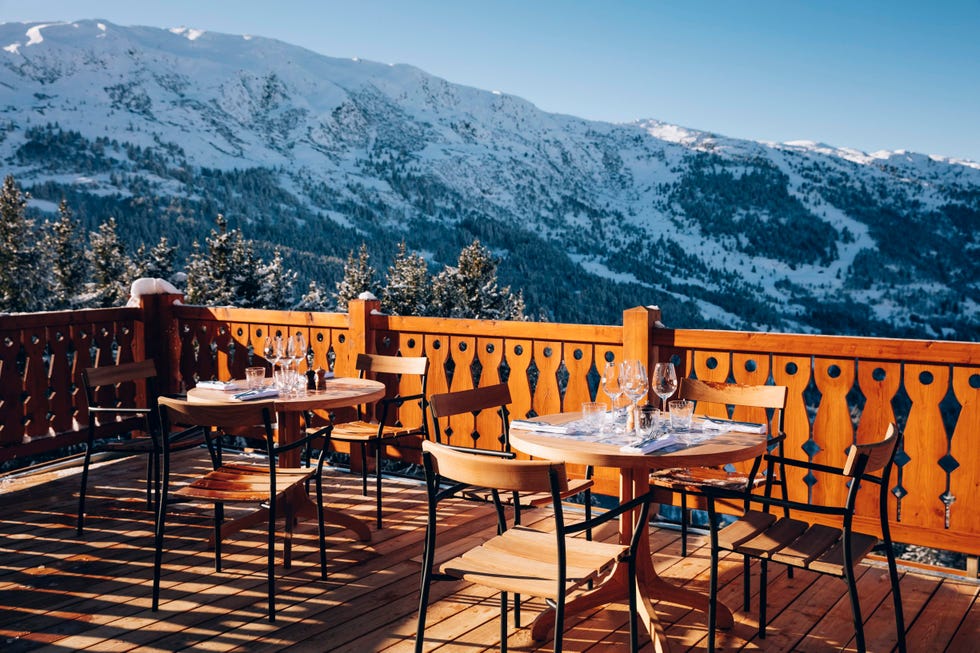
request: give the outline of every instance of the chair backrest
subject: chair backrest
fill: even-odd
[[[266,425],[267,437],[273,438],[272,419],[274,412],[274,401],[257,401],[236,403],[224,402],[191,402],[184,399],[161,397],[158,402],[162,413],[166,416],[165,424],[174,425],[214,427],[224,429],[230,429],[261,424]]]
[[[893,461],[898,441],[898,436],[894,424],[889,424],[885,436],[882,441],[852,445],[848,452],[848,456],[843,468],[843,474],[853,477],[863,474],[869,474],[887,468]]]
[[[697,402],[696,410],[698,414],[710,415],[714,417],[728,417],[727,406],[736,406],[736,411],[732,418],[743,421],[764,419],[770,428],[770,433],[777,432],[782,428],[782,415],[788,394],[788,387],[778,385],[748,385],[706,381],[685,377],[680,380],[679,397]],[[772,413],[771,421],[764,409],[771,409]],[[752,411],[738,410],[738,407],[757,410]],[[717,406],[709,407],[705,404],[713,404]]]
[[[422,428],[426,429],[427,377],[429,362],[427,357],[409,357],[363,353],[358,355],[355,364],[361,378],[365,378],[371,375],[392,375],[399,378],[405,375],[418,376],[417,380],[409,383],[416,384],[408,393],[401,393],[397,380],[393,393],[378,401],[381,408],[380,413],[373,416],[382,423],[391,423],[389,412],[389,406],[393,405],[398,408],[397,421],[402,424],[407,423],[402,413],[408,401],[418,399],[420,403],[420,415],[414,412],[414,408],[409,408],[410,418],[418,417]],[[357,419],[366,419],[369,412],[366,405],[357,405]],[[388,387],[388,393],[392,392],[392,388]]]
[[[528,493],[551,492],[553,488],[559,492],[565,492],[569,486],[564,463],[547,461],[534,461],[498,458],[460,450],[430,441],[424,441],[422,445],[423,453],[430,455],[434,464],[433,469],[441,477],[476,487],[497,489],[502,491]]]
[[[150,385],[157,374],[154,361],[150,359],[146,360],[99,367],[90,367],[82,370],[82,383],[86,393],[86,397],[89,406],[96,406],[100,405],[97,393],[98,388],[118,385],[123,383],[145,381]],[[152,391],[149,386],[146,391]]]
[[[363,375],[367,373],[394,374],[427,375],[429,362],[427,357],[409,357],[359,353],[355,363],[355,368]]]
[[[499,415],[500,431],[497,435],[505,451],[509,451],[508,430],[508,412],[506,407],[511,401],[508,384],[503,383],[466,390],[432,395],[429,399],[429,408],[432,418],[435,441],[442,442],[443,431],[440,420],[447,420],[452,417],[467,414],[473,415],[474,423],[471,431],[480,432],[476,427],[480,412],[490,409],[496,410]]]

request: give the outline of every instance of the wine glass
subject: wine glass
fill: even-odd
[[[624,394],[624,390],[620,382],[620,366],[614,362],[607,362],[604,369],[602,377],[602,385],[604,392],[610,397],[613,414],[617,412],[617,400]]]
[[[281,336],[273,336],[271,335],[266,337],[263,349],[264,358],[270,363],[274,372],[277,365],[284,355]]]
[[[638,437],[640,432],[637,416],[637,402],[648,393],[648,379],[645,365],[639,360],[626,360],[621,363],[620,376],[620,382],[624,392],[630,400],[630,413],[633,417],[634,431]]]
[[[290,361],[291,377],[292,384],[296,390],[301,390],[306,387],[305,376],[301,370],[301,361],[306,360],[308,351],[306,337],[302,332],[298,332],[288,339],[287,348],[287,355]]]
[[[678,383],[674,364],[670,362],[659,362],[655,364],[653,375],[653,390],[662,399],[663,410],[666,411],[666,400],[676,391]]]

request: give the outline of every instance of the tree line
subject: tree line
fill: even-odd
[[[114,217],[102,221],[95,230],[85,234],[65,199],[60,202],[56,218],[39,222],[26,214],[29,197],[8,174],[0,191],[0,312],[26,312],[120,306],[127,302],[133,280],[144,277],[165,279],[179,289],[190,304],[282,310],[345,311],[350,300],[368,292],[381,300],[383,310],[389,314],[492,319],[526,319],[523,294],[498,285],[497,275],[498,260],[477,239],[461,250],[456,266],[446,266],[433,274],[427,260],[401,243],[394,259],[383,276],[372,266],[366,244],[348,254],[342,278],[331,292],[313,280],[297,301],[296,296],[297,273],[287,268],[278,248],[267,261],[256,254],[256,243],[218,213],[215,226],[202,243],[195,242],[185,262],[177,261],[177,248],[163,235],[156,244],[140,244],[134,252],[127,252]]]

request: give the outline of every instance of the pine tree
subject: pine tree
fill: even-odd
[[[272,262],[265,263],[255,255],[253,242],[245,238],[239,229],[229,229],[224,216],[219,214],[216,220],[217,227],[206,240],[206,252],[195,242],[187,264],[187,285],[186,296],[189,303],[249,308],[288,309],[293,301],[293,290],[298,274],[285,268],[280,251],[276,250]]]
[[[328,310],[330,305],[329,298],[326,293],[322,290],[315,280],[311,280],[306,292],[301,298],[294,308],[297,310],[313,312],[320,312]]]
[[[279,249],[276,249],[272,261],[259,267],[259,288],[256,300],[256,307],[281,310],[290,308],[293,300],[293,289],[298,276],[296,272],[286,269]]]
[[[80,223],[75,219],[65,199],[59,203],[59,217],[55,222],[46,224],[47,228],[43,238],[45,251],[50,259],[50,307],[56,310],[74,308],[80,306],[82,293],[88,272],[88,263],[85,257],[86,244],[80,230]]]
[[[170,245],[166,236],[162,236],[159,242],[147,251],[146,245],[140,245],[135,256],[136,273],[138,277],[158,278],[173,282],[175,276],[176,246]]]
[[[477,239],[460,252],[457,268],[448,266],[433,279],[434,302],[439,314],[447,317],[512,320],[525,320],[525,306],[522,293],[512,294],[509,287],[499,288],[496,273],[498,263],[491,254]]]
[[[344,275],[341,281],[337,283],[336,290],[334,297],[339,311],[347,311],[348,302],[356,298],[363,292],[375,292],[375,283],[376,271],[370,265],[368,252],[366,244],[362,243],[356,259],[353,251],[350,252],[344,267]]]
[[[110,307],[124,305],[128,299],[135,272],[133,264],[126,255],[124,246],[117,234],[117,225],[114,217],[110,217],[108,221],[102,223],[96,232],[90,234],[90,249],[87,254],[92,271],[92,281],[89,285],[88,294],[93,304],[99,307]]]
[[[425,258],[416,253],[408,254],[406,244],[402,241],[392,265],[388,269],[385,287],[382,291],[382,307],[385,312],[394,315],[404,315],[425,316],[433,314],[433,296],[432,281]]]
[[[238,230],[227,231],[227,222],[222,214],[216,217],[217,230],[212,230],[205,243],[207,250],[203,251],[198,243],[194,243],[186,267],[187,278],[186,299],[190,304],[227,306],[232,305],[235,294],[230,282],[235,261],[233,238]]]
[[[0,198],[0,311],[21,312],[43,310],[45,301],[44,275],[38,274],[38,264],[41,257],[36,247],[36,235],[34,231],[34,221],[26,216],[26,210],[28,195],[21,192],[12,175],[8,175],[4,180]]]

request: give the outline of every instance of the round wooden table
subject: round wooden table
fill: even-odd
[[[303,436],[302,415],[305,411],[326,410],[373,402],[384,397],[386,389],[383,383],[374,380],[354,378],[334,378],[326,380],[325,390],[309,390],[306,395],[288,398],[272,397],[277,415],[277,436],[282,444],[298,441]],[[366,523],[350,515],[324,507],[324,518],[326,522],[342,526],[353,531],[363,541],[371,541],[370,530]],[[237,519],[227,521],[222,527],[222,538],[254,525],[268,521],[267,509],[261,508],[254,512]],[[188,400],[202,402],[236,402],[231,391],[195,387],[187,392]],[[296,516],[316,519],[316,506],[305,491],[301,490],[293,495],[287,495],[285,499],[290,502]],[[298,467],[300,463],[300,453],[298,448],[284,453],[279,458],[279,467]]]
[[[508,435],[513,448],[536,458],[601,467],[617,468],[620,472],[620,500],[626,502],[649,491],[649,474],[651,470],[680,467],[716,466],[754,458],[766,452],[767,435],[731,432],[713,432],[710,438],[676,451],[646,454],[622,452],[618,445],[597,442],[586,436],[566,436],[512,427]],[[707,612],[708,599],[706,595],[672,584],[659,576],[652,562],[649,539],[649,529],[644,525],[644,534],[640,538],[637,564],[638,606],[639,617],[654,640],[656,650],[668,650],[666,637],[652,604],[653,600],[663,600]],[[626,598],[627,569],[622,565],[612,572],[614,577],[593,591],[580,595],[566,605],[566,614],[587,610]],[[554,612],[550,609],[539,615],[532,627],[532,636],[537,640],[545,640],[553,630]],[[629,544],[633,531],[633,518],[628,513],[620,519],[619,530],[620,543]],[[727,607],[718,603],[718,625],[726,630],[734,625],[732,613]],[[553,425],[580,419],[579,412],[535,418]]]

